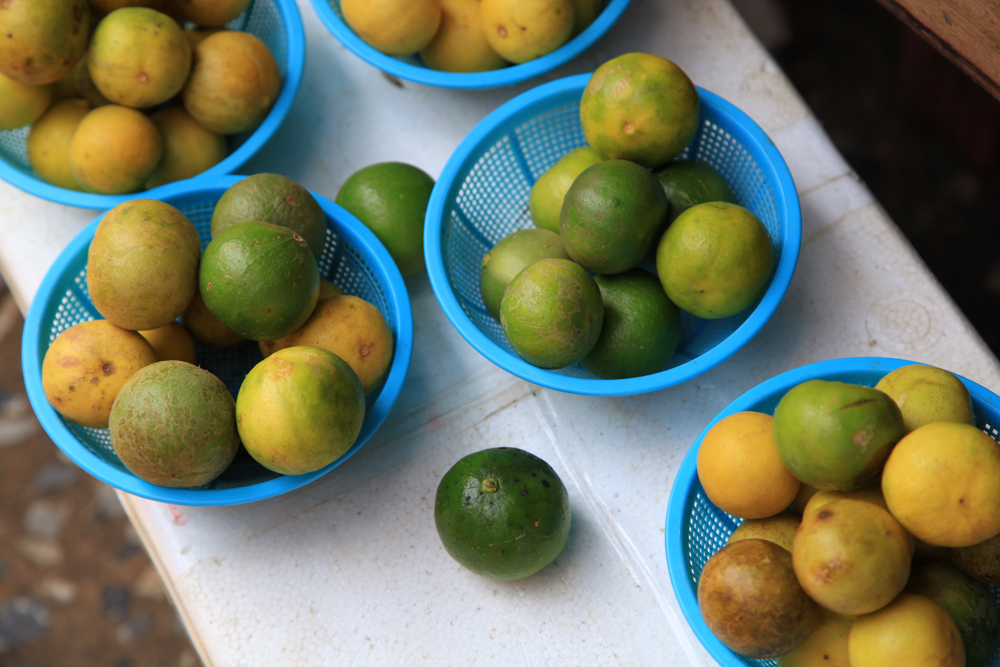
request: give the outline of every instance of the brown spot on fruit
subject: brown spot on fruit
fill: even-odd
[[[497,28],[497,34],[502,38],[506,38],[507,36],[507,31],[505,27],[506,26],[500,25]]]
[[[289,205],[293,207],[297,205],[297,203],[294,198],[291,194],[290,194],[286,196],[286,200]]]
[[[364,357],[368,355],[370,351],[368,347],[363,345],[360,349],[359,352],[362,357]]]
[[[817,518],[821,520],[827,519],[833,515],[833,513],[826,509],[821,509],[817,514]]]
[[[114,364],[111,362],[104,362],[101,367],[103,374],[106,376],[112,375],[116,371]]]
[[[634,124],[630,121],[625,121],[622,126],[622,130],[627,133],[632,133],[634,130]]]
[[[144,83],[148,82],[149,78],[147,74],[144,72],[140,71],[136,78],[140,83]]]

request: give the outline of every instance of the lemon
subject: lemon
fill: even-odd
[[[873,613],[857,618],[852,625],[848,637],[849,664],[853,667],[884,667],[891,665],[914,667],[965,667],[965,653],[958,629],[953,620],[941,606],[922,596],[904,593],[887,606]]]
[[[440,0],[342,0],[340,7],[345,22],[365,42],[379,51],[394,56],[404,56],[416,53],[429,44],[436,34],[441,21],[442,9]]]

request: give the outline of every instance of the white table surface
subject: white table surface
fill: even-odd
[[[670,584],[663,541],[668,495],[679,464],[696,436],[721,408],[753,385],[792,367],[840,356],[895,356],[938,365],[1000,391],[999,364],[856,175],[837,153],[817,121],[727,0],[636,0],[603,41],[568,66],[524,86],[489,91],[451,91],[404,82],[400,88],[344,49],[324,28],[307,0],[299,0],[309,48],[303,85],[284,128],[240,173],[279,172],[332,199],[347,176],[364,165],[387,160],[410,162],[436,177],[460,140],[487,112],[534,84],[590,70],[622,52],[645,51],[673,59],[701,86],[735,103],[759,123],[781,150],[797,183],[804,217],[800,263],[785,300],[759,335],[726,363],[680,387],[628,398],[592,398],[554,392],[523,382],[485,361],[450,327],[423,274],[408,280],[415,321],[414,351],[406,385],[383,427],[355,457],[323,478],[296,492],[255,504],[224,508],[176,507],[118,494],[149,552],[205,664],[216,667],[330,665],[462,665],[502,658],[504,665],[714,665],[683,619]],[[501,444],[522,447],[549,461],[568,485],[574,521],[568,544],[555,563],[525,581],[497,583],[464,570],[446,555],[433,526],[433,498],[439,478],[466,453]],[[60,249],[97,214],[40,201],[0,181],[0,268],[23,312]]]

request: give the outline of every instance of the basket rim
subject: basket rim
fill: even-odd
[[[811,363],[785,371],[764,381],[745,392],[722,409],[705,427],[693,442],[679,467],[669,494],[665,525],[664,546],[670,582],[685,619],[696,636],[712,657],[725,667],[743,667],[744,663],[711,632],[701,615],[696,593],[688,580],[683,530],[688,517],[695,490],[700,487],[697,477],[697,457],[700,445],[708,431],[720,420],[737,412],[749,410],[762,399],[788,390],[807,379],[826,378],[853,371],[869,370],[887,373],[902,366],[927,363],[891,357],[846,357]],[[985,387],[954,372],[968,389],[972,398],[988,404],[1000,412],[1000,397]]]
[[[282,15],[288,47],[286,73],[281,92],[265,119],[239,147],[216,165],[195,176],[180,182],[197,182],[232,173],[248,161],[269,141],[288,115],[301,83],[304,70],[306,45],[302,18],[295,0],[272,0]],[[119,195],[110,195],[73,191],[44,182],[36,176],[26,174],[0,157],[0,178],[27,193],[55,203],[95,210],[107,209],[136,197],[160,198],[169,195],[170,190],[163,190],[173,183],[134,193]]]
[[[462,89],[483,89],[513,85],[541,75],[566,63],[575,58],[591,46],[615,24],[633,0],[610,0],[595,20],[583,31],[561,47],[550,53],[523,64],[513,64],[502,69],[475,73],[457,73],[440,71],[411,64],[383,53],[370,46],[354,33],[342,18],[334,12],[329,0],[311,0],[314,9],[322,22],[340,43],[362,60],[382,71],[413,82],[431,86]]]
[[[748,116],[734,105],[708,90],[696,86],[701,103],[726,116],[743,129],[770,162],[759,164],[762,170],[769,170],[780,187],[774,191],[777,207],[784,221],[782,248],[770,285],[746,320],[726,338],[709,351],[682,364],[658,373],[635,378],[608,380],[572,377],[535,367],[501,348],[476,327],[462,309],[452,289],[443,263],[441,230],[446,209],[451,205],[461,184],[456,179],[480,158],[484,142],[495,140],[499,129],[513,117],[553,100],[575,93],[581,95],[593,73],[585,73],[545,83],[512,99],[485,117],[460,143],[447,162],[432,192],[425,220],[425,260],[432,289],[451,323],[471,346],[495,365],[529,382],[562,392],[598,396],[618,396],[651,392],[685,382],[725,361],[754,337],[772,316],[788,288],[797,265],[801,242],[801,209],[793,178],[780,152],[763,130]]]
[[[249,503],[280,495],[303,486],[327,473],[344,462],[362,446],[382,424],[398,397],[411,361],[413,342],[413,322],[409,296],[402,276],[385,247],[367,227],[345,209],[323,196],[311,192],[326,214],[333,229],[353,246],[364,246],[373,254],[390,287],[386,297],[396,314],[397,327],[394,356],[390,371],[375,402],[366,413],[361,432],[349,450],[334,462],[315,472],[295,476],[285,475],[249,486],[210,490],[171,488],[148,483],[107,463],[80,443],[45,397],[41,382],[41,370],[44,354],[39,352],[39,342],[46,335],[41,315],[63,296],[57,290],[66,267],[88,248],[98,224],[107,212],[103,212],[75,236],[52,264],[32,300],[25,318],[22,340],[22,371],[29,401],[39,421],[50,438],[72,461],[90,475],[122,491],[155,501],[188,506],[219,506]],[[246,176],[225,175],[197,182],[184,181],[166,185],[156,198],[168,202],[204,194],[219,195]]]

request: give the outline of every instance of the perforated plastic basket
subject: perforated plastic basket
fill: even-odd
[[[768,137],[746,114],[716,95],[700,88],[701,120],[697,134],[681,157],[705,162],[719,171],[731,186],[739,203],[754,212],[768,229],[775,250],[776,270],[767,290],[758,303],[739,314],[722,320],[704,320],[682,313],[682,341],[670,366],[662,372],[633,379],[600,380],[578,365],[555,371],[539,369],[519,359],[507,342],[498,322],[488,314],[480,294],[481,259],[502,237],[516,230],[533,226],[527,205],[531,186],[560,156],[586,143],[579,120],[579,100],[590,77],[589,73],[547,83],[516,97],[490,114],[464,139],[448,161],[431,195],[425,225],[425,254],[428,273],[434,292],[451,323],[476,350],[500,367],[530,382],[557,390],[588,395],[621,395],[648,392],[684,382],[724,361],[750,340],[772,315],[791,281],[799,253],[801,234],[800,207],[793,180],[782,157]]]
[[[340,0],[311,0],[314,8],[321,20],[339,41],[357,56],[380,70],[406,80],[428,85],[451,88],[480,89],[512,85],[538,76],[565,64],[587,49],[610,29],[629,5],[632,0],[607,0],[601,14],[582,32],[557,50],[531,61],[488,72],[474,73],[456,73],[434,70],[424,66],[419,56],[395,57],[384,54],[370,46],[356,35],[344,21],[340,7]]]
[[[737,667],[741,665],[777,665],[776,660],[756,660],[737,655],[718,640],[702,619],[697,600],[697,584],[702,570],[710,557],[723,546],[742,520],[725,513],[708,500],[697,477],[697,455],[704,436],[716,422],[736,412],[754,411],[772,414],[777,404],[787,391],[804,381],[814,379],[834,380],[873,387],[887,373],[901,366],[916,363],[900,359],[859,357],[830,360],[807,365],[783,373],[760,384],[733,401],[706,426],[686,455],[674,481],[669,498],[665,527],[665,548],[670,579],[683,613],[695,634],[713,658],[725,667]],[[997,440],[1000,427],[1000,397],[978,384],[959,376],[971,393],[977,426]],[[989,662],[989,667],[1000,667],[1000,649]],[[1000,601],[1000,587],[993,586],[993,592]]]
[[[251,33],[258,37],[267,45],[274,55],[283,78],[282,90],[267,117],[255,130],[227,137],[228,155],[224,160],[194,178],[211,178],[232,173],[252,157],[271,137],[285,119],[301,82],[305,57],[305,40],[302,22],[295,0],[252,0],[246,10],[238,17],[227,24],[227,28]],[[122,195],[107,195],[79,192],[51,185],[38,178],[30,166],[27,155],[27,139],[30,127],[0,132],[0,177],[24,191],[45,199],[72,206],[94,209],[108,209],[122,202],[139,196],[160,198],[163,186],[138,193]]]
[[[406,286],[392,258],[371,231],[346,210],[322,196],[314,195],[326,213],[328,229],[325,248],[318,262],[321,275],[337,284],[344,292],[372,302],[385,317],[394,336],[395,350],[390,372],[382,387],[367,397],[367,410],[362,429],[354,445],[339,459],[317,472],[294,476],[276,475],[256,463],[243,449],[228,470],[210,484],[194,489],[174,489],[146,483],[127,470],[113,452],[107,429],[89,429],[67,422],[49,404],[42,389],[41,368],[47,349],[58,334],[76,323],[101,318],[89,299],[86,283],[87,255],[95,230],[103,214],[81,231],[62,252],[47,273],[26,315],[22,344],[22,366],[29,400],[42,426],[57,446],[85,471],[108,484],[129,493],[159,501],[183,505],[231,505],[268,498],[302,486],[332,470],[353,455],[382,423],[398,396],[410,362],[412,347],[412,315]],[[210,223],[216,202],[227,189],[243,177],[223,176],[196,184],[191,182],[165,185],[159,198],[183,211],[199,231],[203,250],[210,240]],[[248,342],[236,348],[215,351],[195,343],[199,365],[221,378],[235,397],[246,373],[263,357],[256,342]]]

